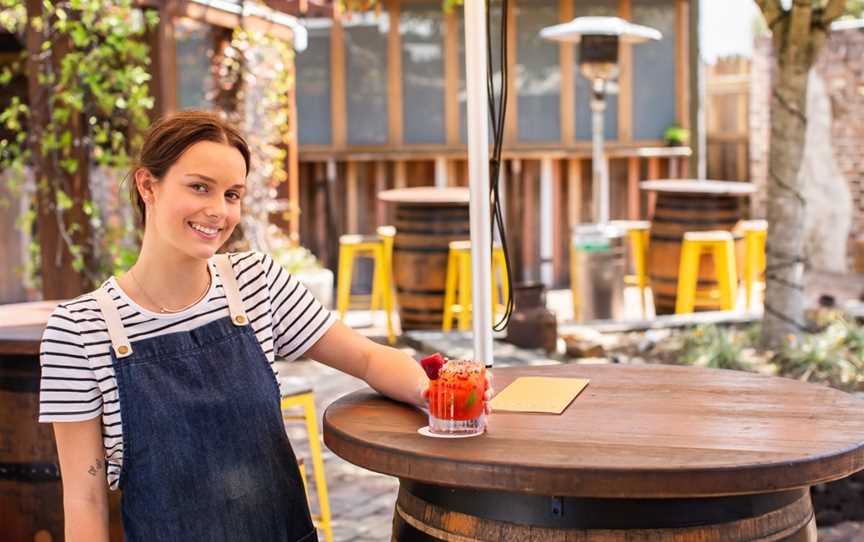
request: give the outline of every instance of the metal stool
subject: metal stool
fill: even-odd
[[[458,330],[463,331],[470,330],[471,320],[472,286],[471,245],[470,241],[454,241],[449,243],[448,261],[445,288],[444,308],[442,324],[442,331],[451,331],[453,317],[458,318]],[[506,262],[502,247],[494,246],[492,253],[492,304],[493,313],[504,310],[504,304],[509,294]],[[500,282],[498,278],[500,272]]]
[[[696,301],[696,290],[698,278],[700,257],[703,251],[710,251],[713,257],[719,288],[720,302],[722,310],[733,310],[735,306],[737,283],[737,275],[735,265],[734,240],[731,231],[706,231],[704,232],[686,232],[682,244],[676,298],[676,314],[693,312]]]
[[[306,382],[299,378],[281,377],[279,382],[283,420],[300,420],[305,421],[311,457],[313,474],[319,507],[319,514],[313,514],[312,518],[317,528],[324,532],[325,542],[332,542],[333,538],[331,522],[331,517],[321,445],[317,422],[313,392]],[[297,459],[306,493],[308,499],[308,488],[304,464],[301,458]],[[294,408],[302,408],[303,415],[286,414],[285,411]]]
[[[377,236],[347,235],[341,235],[340,239],[338,281],[337,286],[337,308],[340,319],[344,318],[350,302],[350,292],[354,258],[359,257],[372,257],[374,264],[374,269],[371,302],[371,310],[378,310],[379,302],[383,303],[387,323],[388,343],[395,344],[395,337],[392,322],[393,301],[391,271],[388,263],[390,259],[385,248],[386,241]]]
[[[625,230],[629,241],[631,257],[635,274],[625,276],[625,284],[638,287],[640,294],[640,304],[643,317],[647,317],[646,294],[648,283],[646,262],[650,239],[650,221],[641,221],[617,220],[610,223]]]
[[[753,285],[764,272],[766,267],[766,258],[765,251],[767,235],[767,221],[763,220],[750,220],[742,222],[745,241],[744,280],[746,299],[746,309],[749,310],[751,306],[751,300]]]

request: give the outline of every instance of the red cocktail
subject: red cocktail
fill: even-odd
[[[486,378],[484,365],[470,360],[446,360],[437,355],[423,360],[423,366],[430,378],[429,397],[429,430],[436,433],[478,434],[483,432],[485,427],[485,404]]]

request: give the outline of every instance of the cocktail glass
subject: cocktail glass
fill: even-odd
[[[431,433],[469,435],[484,433],[485,428],[485,405],[486,377],[484,364],[469,360],[447,360],[440,368],[436,378],[430,379],[429,392],[429,429]]]

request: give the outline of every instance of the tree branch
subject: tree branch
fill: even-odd
[[[846,0],[828,0],[828,1],[821,13],[820,22],[826,29],[831,22],[843,15],[845,8]]]
[[[813,12],[813,4],[812,0],[793,0],[790,14],[789,41],[793,43],[796,42],[803,44],[809,41]]]
[[[760,9],[766,21],[768,28],[773,31],[775,25],[785,14],[781,4],[780,0],[755,0]]]

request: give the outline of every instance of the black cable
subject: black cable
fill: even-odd
[[[495,230],[498,230],[504,255],[507,278],[507,295],[504,314],[498,322],[493,325],[493,330],[502,331],[506,329],[515,307],[513,291],[513,277],[509,247],[508,247],[501,204],[499,182],[502,162],[501,161],[508,95],[508,35],[507,31],[509,0],[502,0],[501,5],[500,46],[500,92],[496,100],[492,54],[493,48],[492,43],[491,2],[486,0],[487,64],[487,84],[489,113],[492,124],[493,138],[493,147],[490,159],[490,197],[492,209],[492,228],[491,244],[494,251]]]

